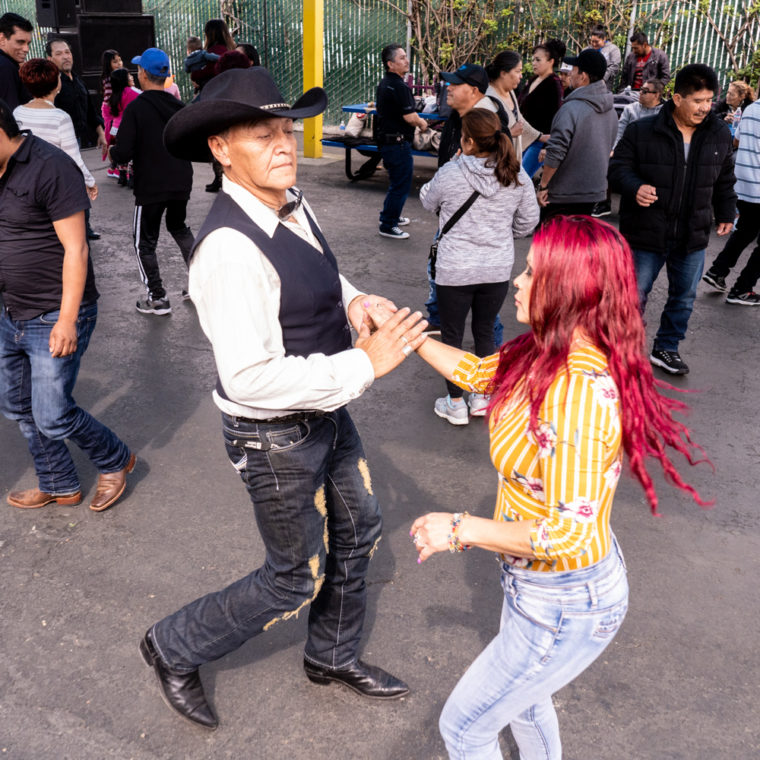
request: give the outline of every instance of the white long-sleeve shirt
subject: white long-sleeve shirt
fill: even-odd
[[[189,292],[197,310],[201,326],[213,347],[218,373],[230,401],[213,392],[215,404],[229,415],[258,419],[287,415],[299,410],[333,410],[360,396],[374,381],[374,373],[368,355],[361,349],[349,349],[333,355],[285,356],[279,313],[280,305],[280,278],[269,260],[247,236],[230,228],[218,228],[203,239],[191,261],[189,273]],[[222,188],[271,239],[281,222],[275,213],[241,186],[224,177]],[[304,209],[300,209],[284,224],[321,252],[321,247],[311,230]],[[342,299],[345,309],[360,292],[341,276]]]
[[[84,163],[80,153],[72,121],[69,115],[64,111],[58,108],[32,108],[21,104],[12,112],[21,129],[29,129],[36,136],[58,147],[70,156],[76,163],[82,173],[87,187],[93,187],[96,183],[94,178]]]

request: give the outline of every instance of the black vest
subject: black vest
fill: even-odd
[[[248,237],[268,259],[278,274],[281,287],[279,317],[286,355],[305,356],[317,353],[332,355],[352,347],[351,335],[342,299],[342,290],[336,260],[326,240],[307,211],[306,215],[313,233],[323,248],[320,252],[283,224],[278,224],[274,235],[271,239],[226,192],[220,192],[197,236],[191,254],[191,258],[201,241],[214,230],[225,227],[233,229]],[[229,398],[217,380],[217,392],[225,399]]]

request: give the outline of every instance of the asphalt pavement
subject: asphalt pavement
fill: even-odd
[[[137,644],[149,624],[202,594],[219,588],[257,568],[265,555],[245,489],[227,460],[211,391],[215,376],[213,357],[191,303],[179,299],[187,274],[172,237],[162,230],[158,257],[174,311],[167,317],[145,316],[134,309],[142,290],[131,239],[133,197],[108,177],[96,151],[85,152],[100,188],[91,221],[103,237],[91,246],[100,296],[98,322],[74,392],[79,403],[116,431],[139,457],[124,498],[101,515],[87,509],[98,474],[74,446],[86,499],[81,505],[26,511],[3,505],[8,491],[36,485],[26,444],[14,423],[0,417],[0,495],[5,513],[0,529],[2,592],[0,682],[0,757],[99,759],[243,758],[277,760],[427,760],[446,756],[437,728],[439,712],[456,681],[497,630],[501,600],[497,563],[486,551],[438,555],[419,567],[408,533],[413,518],[427,511],[465,509],[486,517],[492,512],[497,484],[483,419],[457,429],[432,414],[434,399],[445,393],[443,380],[414,355],[350,406],[365,446],[384,517],[384,537],[368,571],[369,601],[363,656],[408,681],[412,694],[398,702],[374,703],[336,685],[322,687],[307,682],[301,666],[306,614],[277,626],[201,672],[208,696],[220,716],[220,729],[210,734],[179,719],[162,703],[151,672],[138,657]],[[622,630],[601,658],[555,697],[567,760],[747,760],[760,757],[757,646],[760,599],[760,517],[757,494],[760,309],[729,305],[702,284],[681,352],[692,373],[672,383],[690,392],[688,424],[713,463],[680,469],[714,506],[706,511],[656,477],[663,517],[652,517],[639,484],[625,475],[617,491],[612,525],[628,559],[631,605]],[[300,162],[299,179],[346,276],[360,288],[422,310],[427,293],[425,262],[437,221],[419,205],[417,189],[435,173],[432,161],[419,160],[406,213],[411,219],[409,241],[388,240],[377,235],[377,217],[386,189],[386,174],[351,185],[343,174],[343,154]],[[213,199],[203,188],[212,178],[210,166],[196,165],[189,224],[197,232]],[[653,333],[665,296],[665,283],[657,282],[647,311]],[[501,312],[507,338],[520,333],[510,293]],[[514,274],[522,270],[530,240],[519,240]],[[518,758],[508,731],[503,734],[504,757]],[[707,261],[723,247],[713,235]]]

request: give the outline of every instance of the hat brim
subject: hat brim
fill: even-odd
[[[466,84],[465,80],[461,79],[455,72],[440,72],[439,77],[444,81],[451,84]]]
[[[579,56],[574,56],[576,57],[564,57],[563,59],[563,63],[565,63],[571,66],[578,66]]]
[[[263,109],[231,100],[215,99],[204,102],[201,95],[200,100],[181,109],[169,120],[165,128],[163,137],[166,148],[176,158],[197,162],[208,162],[213,159],[208,146],[208,137],[219,133],[232,126],[264,118],[278,117],[296,119],[313,117],[323,113],[327,106],[328,100],[326,92],[321,88],[315,87],[303,94],[291,107]]]

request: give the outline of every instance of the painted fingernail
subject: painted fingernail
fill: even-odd
[[[422,562],[421,558],[418,558],[417,560],[417,564],[421,564]]]
[[[372,304],[368,301],[364,301],[366,302],[363,302],[364,307],[368,307]]]

